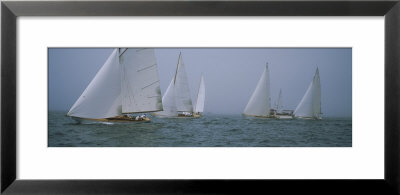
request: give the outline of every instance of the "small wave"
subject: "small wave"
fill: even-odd
[[[270,142],[270,140],[264,140],[258,143],[262,144],[269,144]]]
[[[235,129],[230,129],[229,132],[235,132],[240,131],[240,129],[234,128]]]
[[[80,123],[75,122],[71,122],[69,123],[65,123],[62,125],[80,125]]]
[[[57,136],[63,136],[65,134],[62,132],[55,132],[54,135]]]

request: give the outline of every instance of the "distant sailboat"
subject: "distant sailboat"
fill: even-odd
[[[314,77],[307,90],[305,94],[297,107],[294,112],[294,114],[295,118],[316,119],[322,119],[321,106],[321,91],[320,80],[319,71],[317,67]]]
[[[280,89],[280,90],[277,102],[276,102],[274,111],[275,113],[275,118],[280,119],[293,119],[292,113],[293,115],[293,110],[283,110],[282,92],[282,89]]]
[[[265,69],[247,105],[244,110],[243,114],[249,116],[271,118],[275,117],[271,113],[270,87],[270,81],[269,74],[268,63],[266,63]]]
[[[275,105],[275,109],[277,113],[280,113],[281,112],[283,107],[282,104],[282,89],[280,89],[278,99]]]
[[[160,86],[156,59],[154,53],[154,49],[145,49],[130,48],[126,49],[115,49],[90,83],[66,115],[78,120],[90,120],[106,122],[135,121],[149,121],[150,119],[142,115],[135,117],[130,115],[134,113],[141,113],[154,112],[162,110],[162,106]]]
[[[198,91],[197,98],[194,110],[194,116],[196,117],[200,117],[202,114],[204,109],[205,95],[205,87],[203,74],[202,73],[201,77]]]
[[[187,76],[184,63],[182,59],[181,52],[178,58],[178,62],[176,68],[175,74],[171,81],[169,86],[166,91],[162,99],[164,108],[163,111],[155,113],[154,115],[168,117],[193,117],[193,108]]]

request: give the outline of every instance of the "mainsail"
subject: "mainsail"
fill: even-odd
[[[320,80],[319,71],[317,67],[314,77],[307,90],[305,94],[299,104],[296,108],[294,112],[294,116],[300,118],[310,118],[321,119],[321,91]]]
[[[181,53],[180,53],[178,61],[175,75],[174,80],[174,84],[176,101],[176,105],[177,111],[182,112],[193,112],[193,108],[191,96],[189,88],[188,80],[186,72],[184,63],[182,59]]]
[[[203,75],[201,75],[200,83],[198,91],[197,98],[194,110],[195,113],[202,113],[204,109],[205,93],[205,87]]]
[[[158,74],[157,63],[155,57],[154,49],[143,49],[131,48],[133,49],[128,49],[120,55],[121,75],[121,79],[122,109],[122,113],[135,113],[150,112],[162,110],[162,106],[160,84]]]
[[[265,67],[265,69],[251,97],[243,113],[243,114],[252,116],[256,116],[269,117],[270,115],[270,111],[271,107],[270,102],[270,80],[269,75],[268,62]]]
[[[122,50],[115,49],[85,90],[71,108],[67,115],[81,118],[96,119],[108,118],[122,115],[122,113],[149,112],[160,111],[162,108],[157,66],[153,49],[140,49],[131,48]]]

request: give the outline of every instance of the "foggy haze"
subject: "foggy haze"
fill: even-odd
[[[321,104],[323,116],[337,116],[350,117],[352,112],[352,48],[346,48],[207,48],[185,48],[181,49],[169,48],[155,48],[155,54],[157,59],[161,90],[163,95],[175,73],[179,52],[182,52],[182,58],[186,67],[192,99],[195,103],[201,72],[204,76],[206,93],[204,112],[218,113],[241,114],[250,98],[264,70],[265,63],[269,63],[271,90],[271,104],[272,108],[282,88],[283,109],[294,110],[306,91],[313,78],[316,68],[319,68],[321,84]],[[49,48],[49,77],[49,110],[59,110],[67,112],[85,89],[114,49],[86,48]]]

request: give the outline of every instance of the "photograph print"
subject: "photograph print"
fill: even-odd
[[[48,147],[352,147],[352,48],[117,48],[48,48]]]

